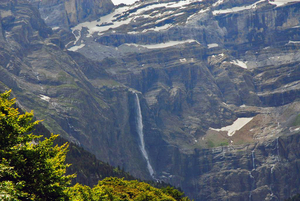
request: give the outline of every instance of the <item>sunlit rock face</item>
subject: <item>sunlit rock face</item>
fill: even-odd
[[[117,166],[123,167],[138,177],[165,181],[182,188],[190,197],[199,200],[282,200],[300,191],[299,186],[299,157],[298,150],[300,126],[300,68],[299,35],[300,3],[296,1],[230,0],[206,1],[169,1],[142,1],[130,6],[119,6],[103,16],[85,21],[80,13],[96,13],[76,1],[56,2],[44,1],[63,10],[67,9],[69,14],[50,24],[47,19],[55,19],[52,13],[42,9],[42,2],[35,2],[46,22],[53,27],[51,31],[42,20],[37,10],[22,1],[11,9],[8,4],[1,4],[1,27],[0,41],[4,47],[1,51],[1,82],[15,90],[24,108],[35,109],[37,117],[44,118],[46,126],[95,154],[98,158]],[[137,119],[143,124],[144,146],[141,150],[141,129],[137,129]],[[70,32],[60,33],[59,23],[67,27],[72,26]],[[137,118],[136,94],[139,99],[139,114]]]

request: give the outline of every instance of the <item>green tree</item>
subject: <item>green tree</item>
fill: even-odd
[[[0,95],[0,181],[0,196],[6,200],[68,200],[68,196],[65,191],[74,175],[65,176],[66,169],[69,165],[65,164],[65,160],[68,144],[65,144],[61,146],[53,146],[53,142],[57,137],[59,135],[51,135],[51,137],[40,140],[41,136],[36,136],[30,133],[34,126],[40,122],[38,121],[33,121],[33,112],[26,112],[22,115],[15,106],[15,99],[9,99],[11,90]]]

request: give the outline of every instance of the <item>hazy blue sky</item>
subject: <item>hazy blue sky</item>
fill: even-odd
[[[135,2],[136,1],[138,0],[112,0],[112,2],[116,5],[123,3],[126,4],[131,4]]]

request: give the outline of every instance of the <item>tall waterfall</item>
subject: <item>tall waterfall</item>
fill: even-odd
[[[277,156],[277,160],[280,161],[280,156],[279,143],[279,138],[278,136],[276,142]]]
[[[147,162],[147,167],[150,174],[153,179],[154,177],[154,171],[149,160],[149,159],[146,149],[145,151],[145,146],[143,130],[143,125],[141,109],[140,104],[139,98],[137,94],[135,92],[135,96],[136,112],[136,126],[137,132],[139,136],[140,140],[140,149],[143,155]]]

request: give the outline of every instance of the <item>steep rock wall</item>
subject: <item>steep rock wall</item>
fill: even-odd
[[[34,5],[38,7],[42,17],[44,19],[48,26],[53,27],[60,27],[68,29],[68,28],[76,25],[81,22],[89,20],[95,19],[100,16],[107,14],[112,10],[114,6],[111,0],[52,0],[41,1],[37,0],[30,0]]]
[[[168,180],[184,187],[186,193],[192,195],[197,200],[283,200],[288,197],[299,192],[299,165],[300,160],[299,149],[299,143],[300,137],[299,133],[293,135],[281,137],[267,142],[249,145],[230,147],[224,147],[214,148],[210,150],[195,150],[193,154],[188,156],[180,155],[180,152],[173,152],[173,161],[175,170],[171,171],[179,173],[182,177],[169,176]]]

